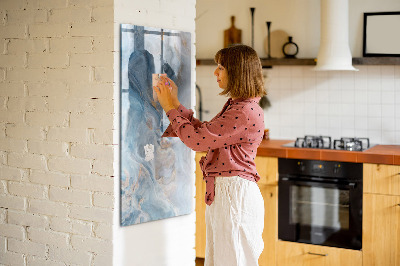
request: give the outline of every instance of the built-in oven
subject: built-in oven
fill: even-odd
[[[328,246],[360,250],[362,246],[362,179],[363,171],[362,164],[356,163],[310,160],[287,159],[281,158],[278,161],[279,182],[278,207],[278,238],[282,240]]]

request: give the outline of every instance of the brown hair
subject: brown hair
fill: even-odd
[[[222,65],[227,70],[228,76],[228,83],[227,88],[222,91],[219,95],[227,95],[234,98],[244,98],[261,97],[266,95],[263,78],[261,62],[255,50],[248,46],[244,45],[234,45],[227,48],[223,48],[217,52],[214,59],[216,63]]]

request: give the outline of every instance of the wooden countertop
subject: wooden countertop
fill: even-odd
[[[369,149],[362,152],[352,151],[330,150],[306,148],[302,148],[282,147],[282,145],[295,141],[293,140],[263,140],[263,141],[257,151],[257,156],[263,156],[283,158],[318,160],[365,163],[385,164],[394,165],[400,165],[400,145],[376,145]]]

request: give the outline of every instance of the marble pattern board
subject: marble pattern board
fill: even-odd
[[[182,143],[179,138],[161,138],[162,134],[170,123],[159,103],[154,100],[152,86],[152,73],[166,73],[177,85],[179,89],[178,99],[185,107],[191,107],[191,92],[192,88],[191,75],[191,34],[187,32],[125,24],[121,24],[121,99],[120,110],[121,114],[120,143],[120,170],[121,185],[120,190],[120,218],[121,226],[136,224],[188,214],[193,211],[194,181],[194,171],[192,161],[191,150]]]

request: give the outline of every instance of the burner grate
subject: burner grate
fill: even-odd
[[[331,147],[331,137],[327,136],[317,136],[307,135],[303,138],[297,138],[295,143],[294,145],[295,147],[312,148],[317,148],[330,149]]]
[[[362,151],[369,148],[370,147],[370,143],[368,138],[342,138],[339,140],[334,140],[334,149],[344,150],[355,151]]]

